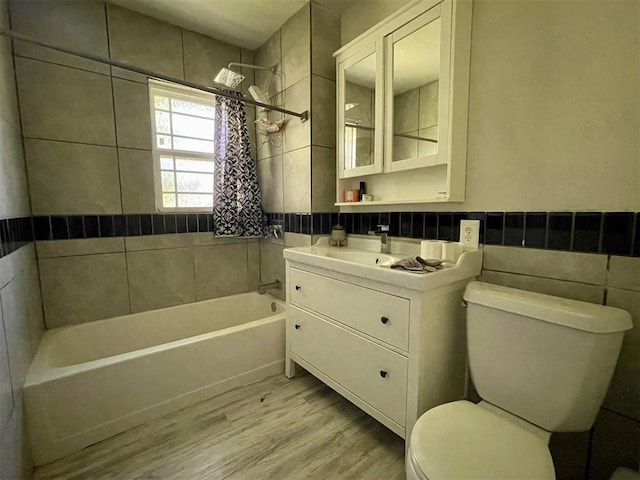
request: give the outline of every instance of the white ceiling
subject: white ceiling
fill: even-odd
[[[297,11],[310,0],[108,0],[114,3],[129,9],[220,40],[252,50],[257,49]],[[339,13],[358,0],[319,0],[320,3]]]

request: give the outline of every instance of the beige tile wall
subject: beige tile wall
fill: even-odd
[[[113,106],[112,87],[110,78],[104,75],[28,58],[16,57],[16,70],[20,103],[20,110],[24,137],[88,144],[116,146]],[[46,79],[47,88],[43,88],[43,79]]]
[[[34,245],[30,245],[0,259],[0,339],[2,343],[0,352],[0,479],[31,479],[32,465],[23,412],[23,401],[22,388],[28,368],[37,349],[44,329],[35,255]]]
[[[0,259],[0,479],[30,479],[32,475],[32,463],[23,412],[23,399],[22,390],[27,371],[40,341],[44,329],[34,245],[28,245]],[[11,41],[0,36],[0,218],[28,217],[31,212],[24,155]],[[7,0],[0,0],[0,28],[9,28],[9,14]]]
[[[80,256],[70,256],[39,259],[39,266],[45,319],[47,328],[53,328],[82,322],[88,319],[107,318],[129,313],[129,302],[127,284],[127,271],[124,253],[109,253]],[[95,318],[95,312],[100,312],[99,317]]]
[[[34,215],[107,214],[155,213],[150,115],[147,80],[144,76],[19,43],[15,55],[31,195]],[[170,235],[150,238],[100,239],[39,242],[37,246],[47,327],[54,327],[255,289],[259,282],[259,243],[242,240],[229,244],[212,241],[207,233],[205,238],[187,234],[180,240]],[[218,70],[231,62],[254,63],[254,53],[114,5],[98,1],[84,2],[72,1],[42,2],[10,1],[13,26],[18,32],[113,59],[173,77],[210,85]],[[244,91],[254,82],[254,70],[245,69]],[[7,106],[16,104],[15,98],[2,89]],[[13,80],[13,71],[3,67],[3,76]],[[253,125],[254,109],[247,109],[247,119]],[[13,149],[22,152],[18,134]],[[10,180],[11,185],[21,185],[16,174]],[[274,187],[282,192],[281,183],[276,182]]]
[[[334,205],[336,197],[335,193],[336,123],[335,98],[336,94],[335,73],[336,69],[333,53],[340,48],[340,18],[334,13],[316,2],[311,2],[311,84],[312,128],[311,132],[312,156],[311,175],[312,179],[311,194],[312,212],[332,212],[338,210]]]
[[[264,283],[270,283],[278,279],[282,281],[283,287],[279,290],[271,290],[270,293],[284,300],[286,299],[284,284],[286,284],[285,265],[285,261],[283,255],[284,245],[284,241],[269,239],[262,239],[260,242],[260,269],[261,281]]]
[[[53,141],[25,138],[24,144],[32,203],[33,215],[80,214],[84,213],[107,214],[122,213],[117,149],[113,147]]]
[[[336,211],[335,203],[335,63],[332,53],[340,47],[340,21],[338,16],[312,0],[295,14],[255,52],[256,63],[268,66],[277,65],[279,75],[274,76],[268,87],[273,103],[295,111],[310,110],[310,120],[304,124],[294,117],[285,117],[274,112],[258,112],[257,116],[275,121],[284,118],[286,122],[281,138],[268,138],[258,131],[257,138],[258,169],[265,212],[296,212],[300,213]],[[284,240],[265,240],[260,243],[262,274],[262,282],[272,282],[276,277],[284,279],[284,261],[282,254],[283,246],[297,246],[310,243],[310,235],[287,234]],[[265,86],[267,78],[263,72],[257,72],[256,81],[261,88]],[[276,292],[283,297],[285,292]]]
[[[272,120],[285,119],[286,123],[281,138],[270,141],[258,133],[258,154],[260,181],[263,188],[266,210],[270,212],[286,212],[337,211],[333,204],[335,200],[335,62],[331,54],[340,47],[339,36],[340,26],[339,17],[321,5],[311,2],[298,11],[275,34],[256,51],[255,58],[257,63],[268,66],[276,65],[279,73],[269,82],[268,89],[273,102],[295,111],[311,110],[311,120],[302,124],[298,119],[271,112],[258,112],[258,116]],[[256,81],[261,88],[265,86],[267,78],[263,72],[256,74]],[[321,161],[311,161],[317,151],[322,156]],[[326,150],[314,150],[310,146],[326,147]]]
[[[107,19],[110,55],[112,59],[128,64],[133,65],[179,79],[184,79],[182,39],[182,30],[175,26],[109,3],[107,3]]]
[[[20,96],[20,112],[24,133],[34,215],[52,215],[116,213],[154,213],[155,207],[152,178],[150,113],[146,77],[116,68],[112,69],[67,55],[52,53],[45,49],[18,42],[16,50],[17,79]],[[253,54],[238,47],[176,27],[118,6],[98,1],[80,2],[69,0],[50,2],[20,1],[10,1],[13,26],[16,31],[66,46],[96,54],[173,77],[210,85],[217,71],[230,62],[253,62]],[[253,83],[253,69],[249,71],[243,89]],[[255,113],[248,108],[248,119],[252,124]]]
[[[496,246],[485,246],[481,281],[600,304],[604,304],[624,309],[631,314],[634,328],[626,332],[615,372],[600,414],[594,426],[594,437],[591,449],[590,478],[609,478],[617,465],[638,469],[640,429],[640,258],[624,257]],[[565,478],[569,477],[582,478],[587,459],[588,434],[560,435],[550,444],[558,472]]]
[[[30,1],[10,0],[10,6],[12,27],[15,31],[37,33],[37,38],[68,48],[78,49],[96,55],[108,57],[109,55],[104,3],[95,1],[79,2],[75,0],[58,0],[54,2],[40,2],[36,5]],[[24,42],[15,42],[15,53],[22,57],[46,60],[51,63],[71,66],[81,69],[106,74],[110,72],[109,66]]]
[[[234,239],[213,239],[210,233],[184,234],[78,240],[36,241],[42,289],[45,321],[48,328],[52,328],[185,303],[255,290],[260,282],[260,257],[258,240]]]

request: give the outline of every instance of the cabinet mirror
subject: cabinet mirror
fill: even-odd
[[[344,127],[345,137],[345,168],[351,169],[358,167],[372,165],[374,161],[375,149],[374,141],[375,99],[375,53],[345,70],[345,101],[344,105],[345,117]]]
[[[374,48],[365,49],[346,61],[338,73],[338,80],[342,86],[339,96],[339,137],[342,137],[338,144],[342,145],[341,158],[344,176],[362,175],[380,172],[382,168],[380,145],[376,132],[380,131],[379,124],[377,103],[382,94],[377,75],[378,67],[378,55]]]
[[[442,27],[441,8],[435,7],[387,37],[387,42],[389,55],[387,67],[387,111],[392,117],[393,121],[388,123],[387,156],[387,172],[415,168],[439,164],[439,107],[441,92],[440,83],[442,60]]]

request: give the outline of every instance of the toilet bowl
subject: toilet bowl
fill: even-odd
[[[408,480],[524,479],[549,480],[556,478],[548,443],[551,432],[574,432],[588,430],[592,425],[606,393],[618,356],[624,332],[632,327],[630,315],[624,310],[472,281],[467,287],[464,298],[467,303],[467,335],[470,373],[479,395],[483,400],[478,404],[463,400],[440,405],[429,410],[416,421],[410,434],[406,460],[406,476]]]
[[[433,408],[419,418],[412,431],[406,463],[407,479],[454,479],[458,480],[485,479],[524,479],[551,480],[555,478],[553,462],[545,440],[540,436],[506,419],[479,405],[466,401],[457,401]]]
[[[640,472],[623,467],[618,467],[614,472],[610,480],[640,480]]]

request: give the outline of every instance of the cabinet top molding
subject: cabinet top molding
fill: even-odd
[[[376,24],[348,43],[333,53],[334,57],[339,58],[345,51],[349,51],[356,45],[373,37],[383,37],[391,33],[420,14],[446,1],[453,1],[451,0],[413,0]],[[456,0],[459,1],[472,1],[470,0]]]

